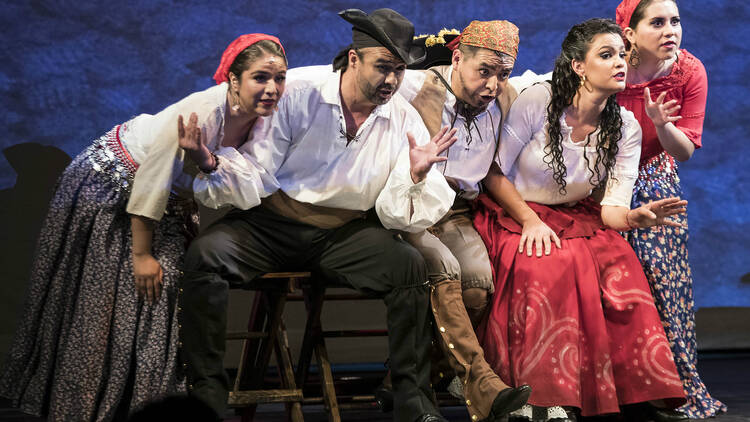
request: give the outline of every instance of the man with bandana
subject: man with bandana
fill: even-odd
[[[194,239],[186,255],[181,299],[181,316],[183,348],[190,394],[208,403],[221,416],[227,404],[228,379],[222,366],[228,289],[247,287],[260,275],[270,271],[309,270],[320,280],[382,295],[387,307],[390,358],[394,389],[394,418],[399,421],[444,422],[431,399],[429,348],[431,337],[427,268],[419,252],[389,229],[418,232],[436,223],[447,212],[454,200],[454,192],[433,164],[447,159],[439,155],[455,141],[455,130],[440,129],[431,137],[414,108],[397,93],[407,65],[423,60],[425,50],[412,44],[414,28],[407,19],[391,9],[378,9],[369,15],[354,8],[339,14],[353,25],[353,43],[336,57],[333,71],[322,72],[318,68],[301,68],[289,73],[285,92],[268,126],[257,131],[269,135],[250,141],[252,153],[278,183],[278,191],[252,210],[231,212]]]
[[[426,70],[416,71],[409,70],[399,91],[418,111],[431,134],[436,134],[443,125],[457,130],[457,141],[440,155],[448,159],[435,165],[457,194],[449,212],[437,223],[424,231],[410,233],[404,237],[424,255],[431,284],[431,305],[442,350],[456,375],[449,390],[462,394],[472,420],[497,420],[524,405],[532,390],[528,385],[510,388],[492,370],[486,361],[474,331],[481,320],[488,301],[488,296],[494,289],[491,266],[484,243],[472,225],[470,203],[479,194],[481,183],[489,174],[492,180],[504,179],[495,160],[503,120],[517,93],[507,82],[514,65],[518,49],[518,28],[509,21],[473,21],[454,39],[446,45],[440,44],[445,40],[432,38],[434,46],[428,49],[427,65],[450,60],[450,64],[433,66]]]

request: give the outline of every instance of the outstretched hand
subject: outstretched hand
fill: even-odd
[[[455,136],[457,129],[452,129],[448,130],[448,127],[443,127],[429,142],[424,145],[419,146],[412,134],[407,132],[407,136],[409,144],[409,153],[411,173],[412,180],[414,184],[421,182],[426,176],[433,164],[442,161],[447,161],[447,157],[438,156],[444,151],[452,145],[457,139]]]
[[[629,210],[626,216],[628,225],[634,228],[645,228],[660,225],[675,227],[683,227],[683,225],[667,218],[670,216],[685,213],[686,209],[687,201],[676,197],[672,197],[648,203],[635,209]]]
[[[190,115],[187,127],[184,124],[183,115],[178,116],[178,145],[187,152],[195,163],[204,171],[209,171],[215,167],[214,159],[206,144],[206,137],[202,130],[198,125],[198,117],[193,111]]]
[[[676,100],[671,100],[665,103],[666,91],[661,93],[655,102],[651,98],[650,91],[647,86],[644,90],[644,103],[646,113],[656,127],[662,127],[668,123],[678,121],[683,117],[675,114],[681,107]]]

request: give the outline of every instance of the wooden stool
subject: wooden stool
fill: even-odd
[[[304,421],[301,406],[303,398],[302,390],[297,388],[287,336],[282,317],[288,294],[294,292],[305,280],[309,280],[310,272],[287,272],[285,273],[268,273],[256,279],[250,289],[256,292],[248,323],[248,330],[244,332],[231,332],[226,335],[226,340],[243,340],[241,356],[233,388],[229,394],[228,407],[243,408],[242,422],[252,421],[258,403],[285,403],[289,417],[294,422]],[[272,351],[275,352],[282,388],[278,389],[263,389],[264,379]]]

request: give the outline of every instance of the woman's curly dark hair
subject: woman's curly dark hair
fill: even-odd
[[[621,28],[611,19],[594,18],[573,26],[562,43],[561,51],[555,62],[551,83],[551,99],[547,109],[547,115],[549,142],[545,149],[544,161],[553,172],[553,177],[559,187],[559,192],[564,195],[566,191],[566,180],[567,172],[563,157],[561,125],[560,120],[565,109],[570,106],[580,86],[581,79],[573,70],[571,60],[584,61],[594,37],[600,34],[612,33],[622,37]],[[619,107],[616,101],[616,94],[607,99],[606,105],[599,118],[599,133],[596,140],[597,157],[593,167],[584,153],[584,157],[591,174],[589,181],[596,189],[603,188],[606,181],[606,175],[610,173],[615,164],[622,123]],[[591,137],[587,136],[584,146],[584,152],[591,142]],[[599,168],[603,164],[605,170],[603,175]]]

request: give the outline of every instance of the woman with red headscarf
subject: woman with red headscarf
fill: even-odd
[[[682,196],[676,162],[688,160],[694,151],[700,147],[707,92],[707,75],[702,63],[685,49],[679,49],[682,33],[678,7],[673,0],[625,0],[616,8],[616,22],[623,28],[628,56],[627,87],[617,96],[618,103],[634,113],[642,128],[643,134],[639,172],[632,199],[633,207],[671,196]],[[642,263],[666,331],[679,373],[689,401],[681,410],[692,418],[706,418],[726,410],[726,406],[711,397],[697,372],[693,293],[687,246],[687,214],[676,216],[682,227],[661,226],[632,230],[626,235]]]
[[[198,219],[194,197],[207,206],[229,203],[238,208],[252,208],[275,187],[275,179],[267,174],[246,151],[273,112],[284,89],[287,64],[283,48],[277,38],[266,34],[250,34],[239,37],[226,49],[214,78],[218,85],[190,95],[154,115],[142,114],[108,131],[74,159],[61,176],[40,235],[25,310],[0,378],[0,394],[28,413],[49,416],[50,420],[107,421],[169,394],[182,392],[186,388],[177,364],[178,336],[177,310],[179,270],[187,242],[195,231]]]

